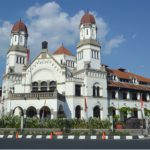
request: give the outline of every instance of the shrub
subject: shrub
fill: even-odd
[[[110,121],[108,120],[102,120],[95,118],[91,118],[87,120],[81,119],[65,119],[61,118],[49,120],[50,119],[40,119],[36,117],[32,117],[34,118],[25,118],[24,121],[24,128],[55,128],[66,131],[66,130],[73,129],[110,129],[111,125]],[[0,119],[0,128],[20,128],[21,118],[17,116],[5,116],[1,118]]]

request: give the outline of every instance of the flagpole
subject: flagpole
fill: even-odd
[[[84,108],[85,112],[86,120],[88,119],[88,115],[87,108],[88,110],[87,103],[87,97],[85,95],[84,100]]]

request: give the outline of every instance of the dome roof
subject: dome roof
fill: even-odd
[[[80,26],[82,24],[96,24],[94,16],[88,12],[86,12],[82,17],[80,22]]]
[[[73,54],[67,49],[62,45],[62,46],[57,49],[53,54],[58,54],[56,55],[63,54],[73,56]]]
[[[27,35],[28,33],[28,31],[26,26],[21,20],[17,22],[16,22],[13,27],[11,31],[12,32],[17,32],[24,31]]]

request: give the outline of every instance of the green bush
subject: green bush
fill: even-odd
[[[20,117],[16,116],[7,115],[9,116],[4,116],[1,118],[0,119],[0,127],[3,128],[19,128],[20,127],[20,123],[21,121]]]
[[[50,119],[40,119],[36,117],[32,117],[34,118],[25,118],[24,121],[24,128],[56,128],[62,130],[66,130],[64,131],[71,129],[110,129],[111,125],[110,121],[108,120],[102,120],[95,118],[91,118],[87,120],[81,119],[65,119],[61,118],[49,120]],[[20,128],[21,118],[17,116],[5,116],[1,118],[0,119],[0,128]]]

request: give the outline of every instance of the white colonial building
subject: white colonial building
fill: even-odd
[[[140,109],[140,94],[142,93],[145,101],[144,108],[149,109],[150,107],[150,79],[135,75],[130,73],[130,75],[124,70],[114,70],[110,69],[106,66],[101,64],[101,46],[97,39],[97,28],[94,16],[87,12],[81,19],[79,28],[80,32],[80,40],[77,46],[77,54],[75,56],[67,49],[62,45],[53,53],[48,50],[48,42],[42,42],[42,46],[40,54],[30,63],[29,58],[29,51],[27,47],[28,37],[28,31],[26,25],[21,20],[14,25],[11,32],[10,48],[7,53],[6,66],[6,70],[3,78],[1,102],[1,114],[7,114],[22,115],[25,117],[31,117],[35,116],[40,117],[56,118],[61,116],[65,116],[68,118],[82,118],[97,117],[101,119],[107,119],[109,115],[121,115],[120,109],[125,107],[136,108],[131,112],[127,112],[127,117],[133,115],[139,118],[142,116]],[[133,101],[132,98],[137,98],[137,100]]]

